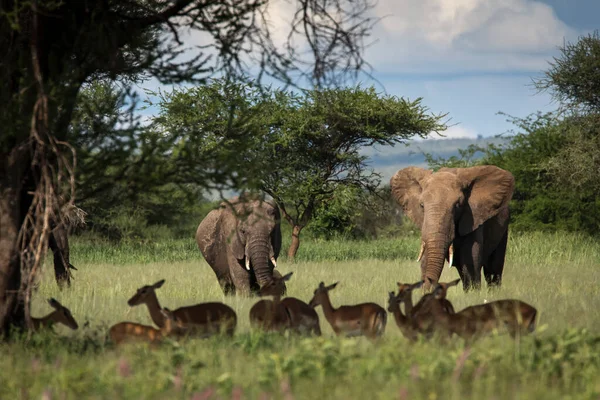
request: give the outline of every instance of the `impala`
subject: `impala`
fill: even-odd
[[[280,278],[274,277],[259,290],[259,296],[272,296],[273,300],[262,299],[253,305],[249,312],[249,318],[252,326],[268,331],[283,331],[291,328],[291,319],[289,314],[285,307],[281,304],[281,299],[282,287],[285,287],[285,281],[289,280],[293,273],[291,272]]]
[[[63,306],[56,300],[53,297],[48,300],[49,305],[54,308],[54,311],[47,315],[43,317],[39,318],[31,318],[32,323],[34,331],[52,327],[55,323],[59,323],[64,325],[74,330],[78,329],[78,325],[71,313],[70,310]]]
[[[145,341],[155,345],[159,343],[163,338],[176,333],[180,334],[182,329],[177,322],[173,312],[165,308],[160,311],[163,316],[163,326],[159,329],[150,326],[132,322],[121,322],[114,325],[109,329],[109,336],[112,342],[118,345],[130,341]]]
[[[437,285],[433,292],[436,301],[432,302],[431,312],[437,327],[449,335],[456,334],[468,341],[506,328],[513,338],[517,336],[535,331],[537,310],[532,306],[522,301],[513,299],[499,300],[483,304],[468,307],[455,314],[448,314],[444,312],[442,304],[446,296],[448,287]]]
[[[384,333],[387,320],[387,314],[384,308],[374,303],[365,303],[354,305],[341,306],[337,309],[333,307],[330,301],[328,292],[336,287],[338,283],[326,286],[321,281],[318,287],[314,292],[314,296],[309,303],[310,307],[322,306],[325,317],[332,327],[336,335],[357,336],[366,336],[371,339],[375,339]]]
[[[237,323],[237,317],[235,311],[230,307],[220,302],[208,302],[195,305],[181,307],[172,311],[175,318],[180,324],[187,326],[186,332],[193,335],[203,337],[208,337],[216,333],[224,333],[229,336],[233,336]],[[135,295],[128,300],[128,305],[132,307],[142,304],[146,304],[153,322],[159,327],[163,327],[165,320],[155,290],[159,288],[164,284],[165,280],[163,279],[152,285],[147,285],[138,289]]]

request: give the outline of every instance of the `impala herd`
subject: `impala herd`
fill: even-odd
[[[513,337],[533,332],[536,324],[536,308],[519,300],[500,300],[468,307],[456,313],[451,302],[446,298],[448,289],[458,284],[460,280],[450,282],[432,284],[433,290],[423,295],[413,307],[412,291],[422,287],[423,281],[412,284],[398,283],[398,293],[389,292],[388,309],[404,337],[415,342],[419,337],[430,338],[437,334],[443,341],[455,334],[468,342],[490,333],[506,331]],[[296,298],[290,297],[281,299],[281,286],[291,277],[292,272],[280,278],[275,278],[258,292],[262,297],[271,296],[271,300],[261,299],[252,306],[249,313],[250,325],[255,329],[279,332],[290,331],[298,334],[321,335],[319,318],[314,308],[321,305],[323,313],[336,335],[353,336],[364,336],[374,340],[383,335],[387,321],[387,311],[376,303],[364,303],[353,305],[346,305],[335,308],[330,301],[329,292],[336,287],[337,283],[326,286],[322,281],[315,291],[313,297],[308,304]],[[153,322],[158,328],[131,322],[120,322],[109,328],[109,338],[116,344],[137,340],[146,341],[153,345],[160,343],[167,336],[179,337],[190,336],[205,338],[217,334],[233,336],[237,323],[237,315],[233,309],[220,302],[203,303],[171,310],[161,307],[156,292],[165,283],[164,279],[152,285],[143,286],[127,301],[130,307],[145,304]],[[78,325],[68,309],[53,298],[48,303],[56,310],[42,318],[32,318],[33,325],[36,330],[60,322],[72,329],[77,329]],[[400,307],[404,303],[404,312]]]

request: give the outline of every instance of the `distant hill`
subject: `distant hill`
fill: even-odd
[[[501,144],[506,142],[506,138],[481,138],[473,139],[469,138],[451,139],[439,139],[417,140],[410,141],[407,145],[397,145],[394,147],[376,147],[367,149],[363,154],[370,156],[370,166],[383,175],[383,182],[387,183],[393,174],[400,169],[410,166],[418,166],[424,168],[428,167],[424,154],[427,153],[439,157],[448,158],[452,156],[459,156],[458,149],[465,149],[472,144],[484,147],[490,144]]]

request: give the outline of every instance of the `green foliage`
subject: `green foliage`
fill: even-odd
[[[374,145],[395,145],[415,136],[424,137],[432,131],[441,131],[446,128],[441,121],[445,115],[432,115],[419,99],[412,101],[392,96],[382,96],[373,89],[356,88],[308,91],[302,96],[293,96],[282,93],[275,98],[282,111],[277,123],[271,131],[267,142],[274,151],[266,152],[266,156],[278,167],[267,171],[263,178],[262,189],[277,200],[289,224],[302,228],[308,224],[317,208],[329,203],[335,196],[344,196],[338,189],[344,187],[374,191],[380,182],[380,175],[368,168],[367,159],[360,151]]]
[[[457,149],[459,156],[451,156],[448,158],[444,158],[440,156],[436,156],[430,153],[424,153],[425,160],[432,170],[436,171],[443,167],[452,168],[465,168],[483,164],[482,155],[486,153],[486,148],[476,144],[471,144],[465,149]]]
[[[351,186],[341,188],[333,194],[333,198],[326,202],[322,203],[316,211],[307,233],[312,236],[327,239],[337,238],[356,239],[374,239],[384,237],[400,237],[406,229],[415,229],[404,219],[401,209],[391,194],[389,184],[374,192],[370,192]]]
[[[549,91],[552,96],[569,110],[581,110],[585,113],[600,113],[600,35],[598,31],[580,37],[576,43],[567,42],[560,49],[560,56],[554,58],[544,76],[535,82],[538,89],[544,91]]]
[[[97,81],[81,89],[70,127],[70,140],[76,151],[78,159],[77,180],[79,185],[78,196],[78,205],[88,213],[88,227],[94,231],[114,240],[152,238],[187,235],[194,231],[210,205],[202,196],[203,190],[198,184],[173,179],[173,175],[179,177],[184,174],[176,169],[179,165],[175,155],[169,153],[168,148],[174,148],[148,127],[140,124],[139,117],[133,117],[137,98],[118,85],[105,81]]]

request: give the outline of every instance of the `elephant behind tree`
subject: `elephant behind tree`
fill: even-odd
[[[233,294],[237,292],[244,294],[257,293],[260,288],[271,282],[273,276],[281,276],[274,270],[281,247],[280,212],[277,206],[273,202],[256,199],[247,199],[236,197],[221,203],[218,209],[211,211],[202,221],[197,229],[196,238],[198,246],[204,257],[215,273],[220,284],[225,294]],[[282,294],[285,294],[285,285],[282,285]]]
[[[511,173],[494,166],[478,166],[467,168],[443,168],[436,172],[416,167],[409,167],[398,171],[391,179],[390,183],[393,196],[403,208],[405,213],[421,230],[421,248],[419,254],[422,278],[425,282],[425,290],[438,281],[446,259],[457,268],[465,290],[472,288],[480,288],[482,266],[488,286],[500,286],[502,278],[508,235],[509,213],[508,204],[512,197],[514,189],[514,178]]]

